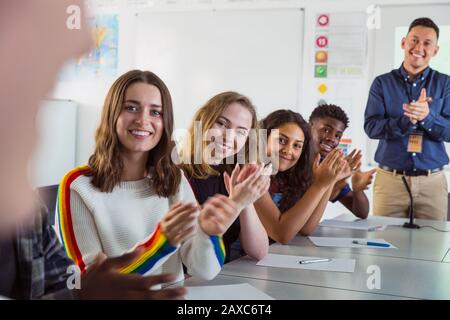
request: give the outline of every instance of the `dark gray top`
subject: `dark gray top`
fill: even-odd
[[[8,297],[12,297],[13,288],[15,283],[16,275],[16,256],[15,252],[14,243],[11,238],[4,240],[0,240],[0,295]]]

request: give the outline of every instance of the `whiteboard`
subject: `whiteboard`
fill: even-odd
[[[373,72],[371,73],[370,84],[376,76],[390,71],[393,69],[399,68],[400,64],[396,65],[396,49],[400,48],[400,41],[396,42],[396,29],[399,27],[408,26],[415,19],[419,17],[429,17],[439,26],[450,26],[450,4],[437,4],[433,5],[426,4],[422,5],[402,6],[381,6],[381,10],[380,15],[381,19],[380,24],[380,29],[375,31],[374,52],[372,61]],[[373,161],[376,149],[378,144],[378,140],[369,140],[368,157]],[[445,44],[445,46],[450,46],[450,41],[445,34],[440,34],[439,44]],[[450,154],[450,143],[445,143],[447,154]],[[450,70],[437,70],[444,73],[450,74]],[[440,54],[445,54],[443,50],[431,61],[437,58]]]
[[[237,91],[249,97],[257,107],[259,118],[276,109],[283,108],[297,109],[302,54],[303,10],[299,9],[267,10],[216,11],[159,13],[155,12],[144,13],[137,15],[136,58],[136,68],[154,71],[165,81],[171,92],[174,104],[176,128],[187,128],[196,110],[211,97],[221,92],[230,90]]]
[[[29,166],[29,174],[31,182],[34,187],[39,187],[59,184],[61,179],[65,173],[74,168],[75,164],[77,111],[77,105],[74,101],[68,100],[46,100],[41,103],[36,119],[37,137],[37,142]]]

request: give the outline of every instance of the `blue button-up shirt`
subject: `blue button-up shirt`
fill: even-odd
[[[402,65],[400,68],[376,77],[371,87],[365,113],[364,130],[370,138],[380,140],[375,156],[375,161],[381,165],[400,170],[410,170],[419,169],[426,170],[438,168],[448,164],[449,159],[445,149],[444,142],[450,142],[450,77],[429,68],[425,69],[422,74],[411,80]],[[404,116],[403,104],[417,101],[422,88],[426,88],[427,96],[432,97],[433,101],[428,103],[430,111],[429,115],[415,125],[410,122],[409,118]],[[409,135],[416,130],[423,132],[422,153],[408,153],[407,148]]]

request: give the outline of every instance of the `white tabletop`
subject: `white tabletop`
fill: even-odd
[[[340,252],[334,249],[322,248],[311,253],[311,248],[291,246],[274,246],[269,249],[271,253],[294,255],[346,258],[356,259],[355,273],[323,272],[319,271],[256,266],[256,261],[245,257],[225,265],[221,274],[267,280],[346,290],[420,299],[450,299],[450,264],[446,263],[420,260],[410,260],[410,259]],[[370,266],[378,266],[380,270],[380,289],[368,289],[367,282],[370,276],[367,272]]]
[[[374,248],[361,249],[341,248],[335,248],[336,251],[371,255],[387,256],[423,260],[442,262],[445,256],[450,249],[450,232],[440,232],[428,227],[424,227],[420,229],[408,229],[397,226],[389,226],[383,231],[372,231],[372,232],[324,227],[319,226],[313,234],[313,236],[334,237],[369,238],[382,238],[399,248],[395,250],[381,250]],[[422,226],[432,226],[440,230],[450,230],[450,222],[444,222],[416,219],[415,223]],[[305,237],[298,236],[289,243],[291,245],[316,247],[311,241]],[[356,218],[351,215],[345,215],[350,219]],[[397,223],[402,219],[391,219]]]
[[[247,283],[276,299],[285,300],[369,300],[373,300],[408,299],[401,297],[373,293],[369,293],[313,286],[273,281],[222,275],[220,275],[211,281],[204,281],[193,278],[184,281],[184,286],[214,286]],[[208,301],[208,293],[205,289],[205,294],[204,299]],[[210,289],[214,291],[213,287]]]
[[[294,269],[260,266],[256,265],[257,261],[244,257],[226,264],[218,277],[212,281],[206,282],[190,279],[186,281],[186,285],[214,285],[248,283],[277,299],[450,299],[450,233],[439,232],[430,228],[424,228],[417,230],[405,229],[398,226],[389,226],[386,230],[373,232],[325,227],[318,227],[313,236],[363,238],[384,238],[399,249],[388,249],[366,248],[362,249],[322,247],[317,247],[306,237],[297,237],[288,245],[272,244],[268,252],[275,254],[351,259],[356,259],[355,271],[350,273]],[[439,229],[450,229],[450,223],[424,220],[415,220],[420,225],[430,225]],[[371,286],[374,275],[367,272],[378,268],[380,272],[380,288]],[[347,219],[355,219],[350,214]],[[399,220],[391,220],[399,225]]]

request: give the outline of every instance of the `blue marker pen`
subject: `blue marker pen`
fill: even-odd
[[[353,244],[365,245],[368,246],[385,247],[390,247],[390,244],[386,243],[382,243],[376,242],[367,241],[353,240]]]

